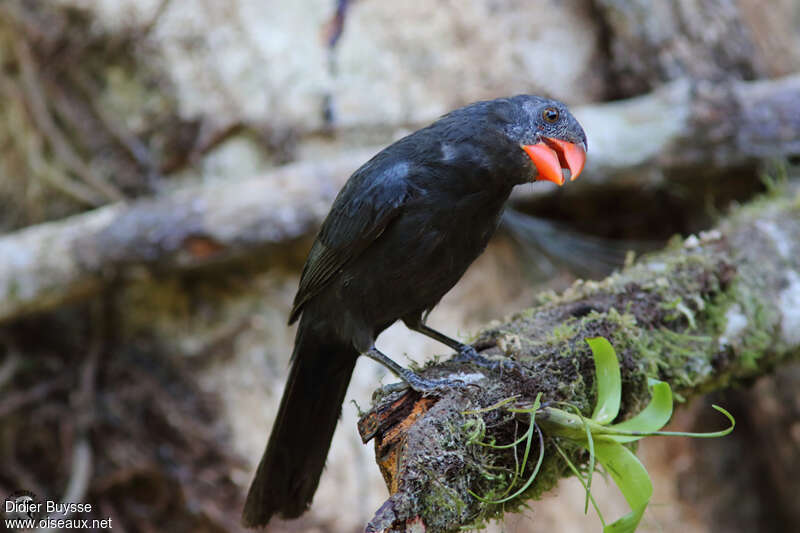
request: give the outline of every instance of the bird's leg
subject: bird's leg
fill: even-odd
[[[437,392],[454,387],[464,387],[464,382],[457,380],[450,380],[446,379],[434,380],[423,378],[412,371],[400,365],[379,350],[374,346],[362,354],[380,363],[405,382],[411,389],[424,394],[428,394]]]
[[[461,362],[469,362],[487,368],[494,370],[505,366],[503,362],[492,361],[479,354],[471,345],[462,343],[428,326],[421,321],[409,324],[407,321],[406,325],[411,329],[429,337],[442,343],[457,351],[458,355],[454,359],[454,361]]]

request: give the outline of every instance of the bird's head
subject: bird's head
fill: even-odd
[[[581,126],[564,104],[558,101],[531,95],[520,95],[507,99],[509,106],[503,106],[503,133],[526,153],[537,171],[530,181],[548,180],[562,186],[566,179],[575,180],[583,169],[586,159],[587,143],[585,134]]]

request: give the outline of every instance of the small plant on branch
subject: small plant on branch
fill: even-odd
[[[611,424],[619,413],[621,402],[621,379],[618,358],[612,346],[604,337],[585,339],[592,352],[596,371],[597,401],[591,417],[584,417],[575,406],[567,403],[558,403],[563,409],[550,404],[542,404],[540,393],[530,408],[505,407],[509,412],[529,414],[529,425],[524,435],[510,444],[500,445],[475,439],[474,444],[500,449],[525,444],[522,463],[517,465],[506,491],[497,498],[483,497],[471,492],[474,497],[487,504],[501,504],[515,498],[525,492],[535,479],[543,459],[545,437],[550,438],[553,445],[586,490],[585,512],[590,501],[597,511],[604,528],[604,533],[632,533],[637,527],[652,496],[653,486],[647,470],[629,448],[624,445],[648,436],[683,436],[704,438],[719,437],[729,434],[735,427],[735,419],[724,409],[716,405],[712,406],[728,418],[731,425],[724,430],[708,433],[668,432],[659,430],[669,422],[673,409],[672,392],[667,383],[651,378],[648,383],[652,394],[649,404],[637,415],[620,423]],[[596,464],[601,465],[618,487],[631,508],[631,512],[608,525],[591,494],[591,480]],[[582,472],[569,458],[560,444],[565,442],[576,444],[589,452],[589,467]],[[517,490],[509,494],[518,483],[526,467],[535,433],[538,437],[539,456],[533,471]],[[464,413],[469,414],[504,407],[514,399],[508,399],[485,409]]]

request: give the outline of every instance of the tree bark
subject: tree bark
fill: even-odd
[[[752,0],[690,0],[656,3],[637,0],[593,0],[598,20],[604,25],[608,49],[611,84],[618,92],[617,96],[629,96],[646,92],[663,83],[682,78],[704,79],[716,81],[730,79],[749,80],[783,75],[796,70],[800,56],[797,51],[798,34],[792,20],[796,20],[798,9],[795,3],[778,0],[765,9],[763,3]]]
[[[599,183],[632,181],[638,185],[645,181],[650,184],[671,176],[688,173],[699,176],[720,175],[734,168],[750,165],[763,158],[782,157],[800,154],[800,74],[768,81],[712,83],[685,79],[674,82],[644,96],[606,104],[575,107],[575,114],[586,130],[589,141],[589,155],[585,172],[581,179]]]
[[[234,260],[268,261],[277,248],[284,249],[291,243],[316,230],[337,191],[349,175],[369,154],[354,151],[335,160],[288,165],[267,176],[220,185],[194,187],[147,200],[110,205],[56,222],[37,225],[0,237],[0,323],[31,313],[46,311],[96,294],[113,279],[141,278],[150,275],[186,271]]]
[[[621,419],[639,412],[648,402],[647,378],[666,380],[679,400],[750,380],[800,356],[800,196],[795,188],[757,200],[733,213],[714,230],[672,245],[667,250],[645,258],[600,282],[577,282],[562,295],[543,295],[536,307],[518,313],[505,323],[492,325],[479,334],[473,345],[487,357],[513,361],[513,368],[493,372],[449,361],[429,365],[422,373],[427,377],[460,379],[469,385],[426,398],[409,391],[377,390],[375,406],[360,420],[359,429],[364,441],[375,439],[376,457],[392,494],[370,523],[367,531],[402,531],[421,520],[429,532],[455,531],[520,508],[526,500],[538,497],[570,473],[545,433],[544,462],[533,484],[518,498],[502,505],[483,503],[473,495],[501,494],[512,481],[511,474],[525,446],[500,450],[475,444],[476,431],[483,427],[482,439],[507,444],[519,437],[528,419],[496,405],[511,398],[510,406],[530,406],[539,392],[545,402],[567,401],[589,415],[594,404],[594,366],[585,338],[601,336],[609,340],[618,354],[623,383]],[[574,465],[586,464],[588,456],[576,448],[569,453]],[[532,472],[530,463],[522,479]]]

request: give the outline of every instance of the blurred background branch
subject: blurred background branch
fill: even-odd
[[[0,237],[0,323],[27,313],[43,311],[96,294],[106,283],[126,277],[185,270],[232,261],[245,261],[269,267],[270,259],[283,253],[276,248],[294,246],[301,238],[313,236],[335,194],[352,172],[373,154],[363,148],[324,160],[286,165],[265,176],[182,189],[151,199],[110,206],[56,223],[35,226]],[[699,89],[681,81],[650,95],[613,103],[578,107],[575,112],[588,131],[599,132],[593,139],[587,179],[595,187],[638,188],[655,185],[648,177],[690,173],[695,181],[758,162],[762,158],[800,155],[800,75],[771,81],[739,82],[716,88],[713,96],[698,96]],[[513,199],[520,203],[553,190],[520,188]],[[585,186],[569,192],[569,202],[580,203],[576,196],[592,195],[594,188]]]

